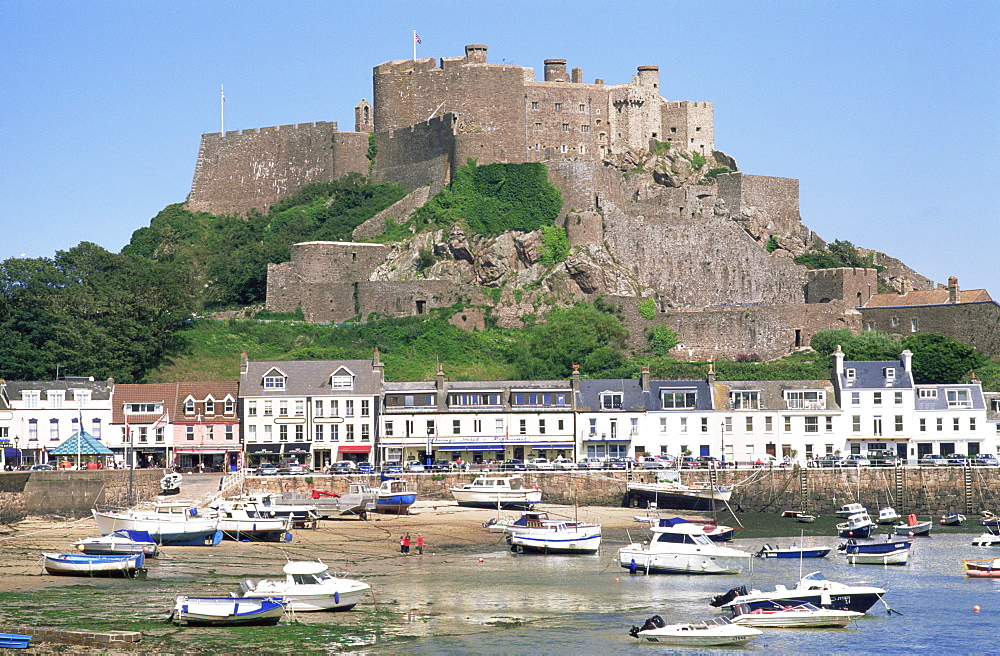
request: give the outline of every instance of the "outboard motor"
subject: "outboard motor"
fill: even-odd
[[[726,605],[738,596],[742,596],[748,593],[746,586],[744,585],[730,589],[730,590],[725,593],[713,596],[709,604],[714,607],[722,607]]]
[[[646,620],[642,627],[632,626],[629,633],[632,637],[638,637],[638,632],[664,627],[666,624],[660,615],[655,615]]]
[[[241,582],[239,586],[239,591],[241,595],[253,590],[255,586],[255,582],[250,579],[246,579]]]

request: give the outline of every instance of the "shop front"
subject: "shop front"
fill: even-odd
[[[506,447],[503,443],[489,442],[464,442],[458,443],[452,442],[433,445],[434,452],[431,460],[445,460],[456,461],[460,459],[464,462],[476,464],[493,462],[507,459],[506,452]]]
[[[295,463],[305,465],[312,468],[316,465],[310,461],[311,453],[310,444],[305,442],[290,442],[282,445],[283,447],[280,460],[280,464],[288,464]]]
[[[335,460],[359,462],[369,461],[372,448],[370,444],[341,444],[337,446],[337,451],[334,455]]]
[[[200,448],[194,447],[190,448],[174,448],[174,462],[178,470],[182,472],[214,472],[237,471],[240,465],[240,451],[236,449]]]
[[[263,464],[271,464],[277,466],[281,455],[280,444],[253,444],[251,445],[246,445],[246,467],[258,467]]]
[[[544,457],[551,461],[557,458],[567,458],[575,461],[575,444],[572,442],[550,442],[548,443],[534,443],[530,445],[532,452],[526,456],[529,458]]]

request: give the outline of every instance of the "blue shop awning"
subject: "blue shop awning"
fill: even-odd
[[[476,443],[472,444],[460,444],[434,445],[434,450],[442,452],[486,451],[501,451],[505,450],[505,445],[501,443]],[[524,446],[522,443],[516,446]]]
[[[545,443],[531,444],[532,448],[537,450],[560,449],[570,449],[574,448],[575,444],[571,442],[564,443]]]

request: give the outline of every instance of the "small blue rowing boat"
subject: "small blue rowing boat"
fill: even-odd
[[[777,545],[773,545],[766,544],[757,552],[753,555],[760,558],[822,558],[827,556],[833,548],[824,546],[807,548],[805,547],[798,547],[793,544],[791,547],[783,548]]]

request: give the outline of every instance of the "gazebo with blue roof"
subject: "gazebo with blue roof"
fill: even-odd
[[[114,455],[113,451],[104,445],[93,436],[85,431],[75,433],[63,442],[49,451],[50,458],[58,456],[66,458],[77,456],[76,468],[81,468],[80,460],[84,456],[98,456],[105,457]]]

